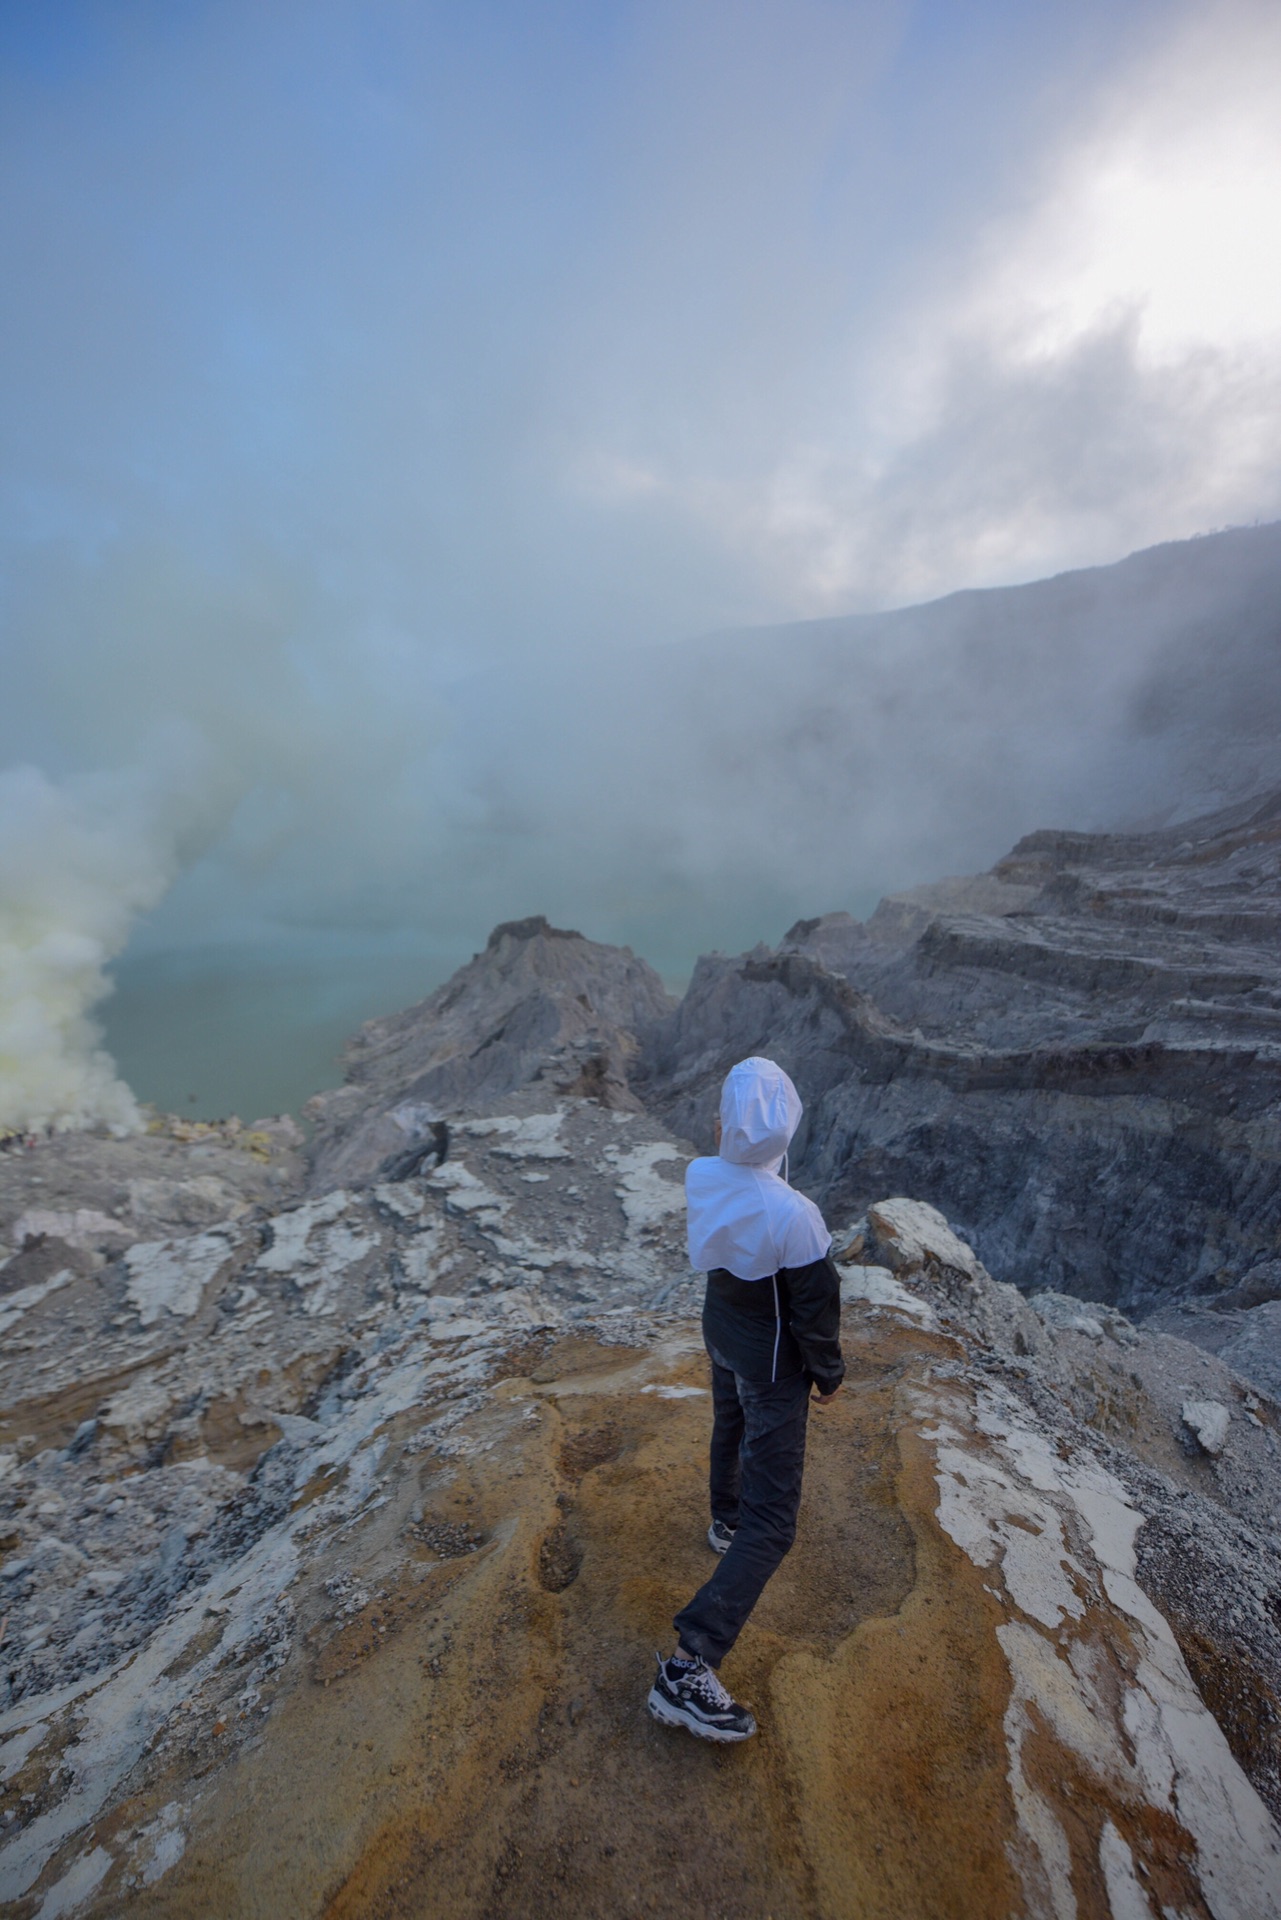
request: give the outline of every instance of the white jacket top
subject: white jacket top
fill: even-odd
[[[686,1174],[689,1260],[696,1272],[724,1268],[744,1282],[767,1278],[783,1268],[799,1268],[824,1257],[832,1242],[816,1205],[790,1187],[779,1171],[804,1109],[790,1077],[772,1061],[755,1056],[736,1065],[725,1079],[720,1102],[721,1138],[718,1155],[692,1160]]]

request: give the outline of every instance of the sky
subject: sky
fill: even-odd
[[[1281,515],[1281,12],[1256,0],[785,0],[403,4],[0,0],[0,866],[0,1080],[14,1113],[129,1113],[109,1063],[94,1055],[93,1014],[111,962],[167,955],[398,952],[451,964],[482,943],[492,920],[539,909],[531,875],[599,938],[623,924],[605,891],[530,837],[518,695],[543,675],[598,741],[626,723],[620,660],[682,648],[709,631],[870,611],[1111,561],[1150,544]],[[668,839],[654,886],[729,897],[698,833]],[[642,783],[608,799],[588,875],[640,857],[619,826],[648,805]],[[477,770],[487,700],[516,769],[500,790]],[[729,906],[685,941],[739,932]]]

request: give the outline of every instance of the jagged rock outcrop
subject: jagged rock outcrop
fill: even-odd
[[[866,925],[839,913],[796,925],[777,949],[702,960],[681,1006],[657,1029],[633,1084],[673,1128],[706,1143],[719,1079],[735,1058],[766,1050],[793,1072],[809,1108],[794,1164],[828,1207],[853,1214],[886,1189],[919,1193],[943,1208],[995,1269],[1027,1291],[1054,1289],[1143,1313],[1185,1296],[1243,1301],[1253,1273],[1271,1274],[1281,1234],[1281,792],[1175,827],[1143,834],[1033,833],[987,875],[925,888],[884,902]]]
[[[25,1138],[12,1135],[0,1155],[0,1262],[0,1295],[39,1281],[61,1265],[92,1271],[136,1241],[195,1230],[277,1204],[300,1186],[304,1175],[303,1131],[289,1115],[242,1125],[238,1119],[209,1123],[155,1114],[146,1133],[114,1137],[104,1129]]]
[[[426,1000],[392,1017],[368,1022],[354,1037],[345,1054],[346,1084],[309,1102],[307,1113],[314,1124],[314,1186],[371,1178],[386,1161],[417,1140],[434,1117],[474,1111],[536,1081],[563,1093],[582,1093],[620,1111],[639,1107],[628,1081],[638,1035],[671,1010],[671,1002],[657,974],[628,950],[602,945],[536,917],[496,927],[485,949]]]

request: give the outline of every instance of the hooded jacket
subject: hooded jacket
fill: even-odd
[[[840,1383],[844,1370],[839,1344],[839,1278],[828,1256],[831,1238],[815,1205],[788,1185],[780,1170],[804,1110],[790,1077],[773,1061],[755,1056],[734,1066],[723,1085],[720,1107],[721,1137],[718,1155],[694,1160],[687,1170],[688,1247],[691,1266],[709,1275],[703,1326],[709,1348],[736,1372],[753,1381],[775,1381],[806,1370],[825,1393]]]

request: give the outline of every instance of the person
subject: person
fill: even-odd
[[[713,1403],[708,1544],[721,1558],[713,1574],[674,1619],[678,1645],[668,1659],[656,1654],[658,1670],[647,1704],[654,1719],[715,1742],[740,1741],[757,1731],[751,1711],[733,1700],[715,1671],[738,1637],[766,1584],[793,1544],[800,1497],[811,1386],[821,1407],[831,1403],[845,1374],[839,1339],[840,1280],[830,1258],[831,1237],[816,1206],[788,1185],[785,1158],[804,1109],[790,1077],[772,1060],[754,1056],[735,1065],[724,1082],[716,1131],[717,1155],[693,1160],[686,1173],[690,1265],[708,1275],[702,1329],[711,1364]]]

